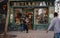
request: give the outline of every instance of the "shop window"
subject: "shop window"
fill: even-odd
[[[20,25],[21,21],[22,13],[22,9],[18,8],[17,8],[15,9],[14,10],[14,20],[17,25]]]
[[[34,11],[34,24],[47,24],[48,22],[48,9],[46,8],[35,8]]]

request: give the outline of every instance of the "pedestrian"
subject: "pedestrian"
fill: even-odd
[[[60,38],[60,19],[58,17],[58,13],[56,11],[54,14],[54,18],[52,19],[47,31],[46,30],[47,34],[49,30],[53,27],[54,27],[54,38]]]
[[[26,30],[26,33],[28,33],[28,27],[25,20],[27,20],[23,17],[21,21],[21,26],[24,28],[21,28],[21,31]]]
[[[25,17],[24,23],[25,23],[24,29],[25,28],[26,29],[26,33],[28,33],[28,25],[29,21],[28,17]]]

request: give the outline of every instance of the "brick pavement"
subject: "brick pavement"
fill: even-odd
[[[49,31],[47,34],[46,31],[34,30],[30,30],[29,33],[26,33],[24,30],[23,32],[17,31],[13,31],[6,33],[12,35],[16,35],[18,36],[14,38],[53,38],[53,31]]]

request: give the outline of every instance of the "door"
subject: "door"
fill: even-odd
[[[28,21],[27,26],[28,26],[28,29],[33,29],[32,25],[33,26],[33,9],[32,8],[25,8],[23,9],[23,15],[25,18],[26,19],[26,22]],[[27,20],[28,19],[28,20]]]

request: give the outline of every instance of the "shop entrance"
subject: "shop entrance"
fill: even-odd
[[[17,28],[21,28],[18,26],[20,26],[22,19],[23,18],[27,20],[24,20],[29,22],[27,24],[28,28],[28,29],[32,30],[33,28],[33,11],[35,11],[31,8],[14,8],[13,12],[14,11],[13,15],[14,13],[14,24],[18,25],[17,26]]]

